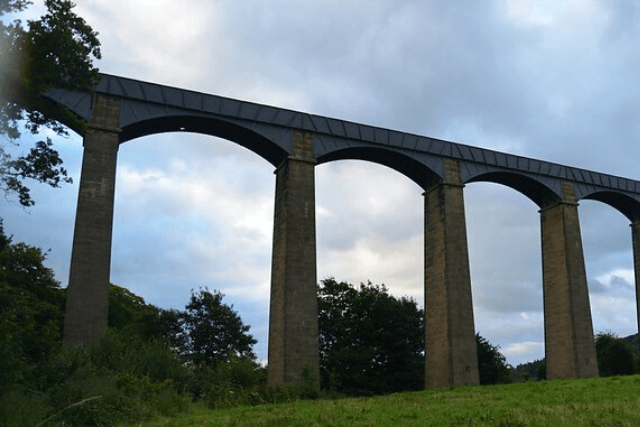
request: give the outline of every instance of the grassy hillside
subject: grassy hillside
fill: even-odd
[[[289,404],[260,406],[195,412],[172,419],[162,419],[139,425],[147,427],[226,426],[342,426],[486,426],[576,426],[595,425],[640,426],[640,376],[629,376],[578,380],[567,380],[532,382],[496,386],[464,387],[397,394],[381,397],[332,400],[301,401]]]

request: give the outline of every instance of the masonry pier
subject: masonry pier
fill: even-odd
[[[292,154],[276,171],[276,187],[274,225],[268,354],[269,361],[268,382],[270,386],[280,386],[302,379],[303,369],[309,369],[317,376],[319,365],[318,321],[316,279],[315,197],[314,174],[315,160],[313,152],[313,133],[292,132],[293,148]]]
[[[554,379],[570,377],[587,378],[599,376],[595,348],[591,313],[584,261],[580,227],[576,200],[573,183],[564,180],[561,203],[540,210],[542,243],[545,345],[547,379]]]
[[[83,139],[84,150],[75,225],[67,299],[64,332],[64,342],[66,346],[88,343],[97,339],[102,331],[107,327],[111,258],[112,233],[117,155],[119,144],[119,123],[120,103],[119,99],[96,94],[93,105],[93,119]]]
[[[640,220],[636,220],[631,223],[632,235],[633,258],[634,262],[635,283],[636,297],[636,302],[637,324],[638,329],[640,330]]]
[[[469,384],[479,384],[479,377],[472,302],[471,287],[462,182],[459,162],[452,159],[444,159],[445,171],[444,180],[425,193],[425,332],[426,336],[425,377],[425,387],[432,388]]]

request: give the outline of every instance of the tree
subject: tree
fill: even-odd
[[[494,346],[487,340],[478,333],[476,336],[478,359],[478,366],[481,385],[504,383],[512,383],[510,366],[506,362],[506,358],[499,350],[499,346]]]
[[[634,349],[629,342],[613,333],[608,332],[606,333],[601,333],[596,336],[595,342],[598,364],[599,374],[604,377],[618,375],[630,375],[638,372],[638,360],[636,355]]]
[[[516,380],[521,379],[527,380],[533,378],[540,380],[544,380],[546,376],[545,358],[517,365],[515,369]]]
[[[80,132],[87,126],[65,108],[46,99],[42,94],[54,87],[80,91],[92,91],[99,78],[98,69],[93,66],[93,59],[101,58],[100,47],[96,32],[81,18],[73,12],[74,4],[68,0],[44,0],[48,12],[39,19],[27,22],[27,28],[18,18],[9,23],[0,20],[0,131],[6,142],[0,145],[0,187],[7,197],[15,195],[22,206],[30,206],[34,203],[24,179],[30,179],[56,187],[63,183],[70,182],[59,155],[49,138],[43,141],[38,141],[28,154],[15,157],[11,154],[7,144],[17,146],[21,135],[21,124],[29,132],[36,134],[43,128],[50,129],[60,136],[67,136],[66,125]],[[32,3],[27,0],[0,0],[0,19],[6,14],[22,12]]]
[[[164,309],[145,303],[144,299],[125,288],[111,284],[109,291],[108,327],[114,328],[139,335],[143,339],[158,339],[169,343],[172,348],[178,349],[184,347],[184,331],[182,325],[184,321],[185,313],[174,309]]]
[[[251,348],[257,341],[248,333],[250,326],[244,325],[241,319],[231,306],[226,305],[222,301],[224,295],[217,291],[210,292],[205,287],[196,293],[193,291],[184,315],[184,326],[185,339],[183,345],[184,354],[194,363],[215,366],[234,357],[244,357],[255,358]]]
[[[44,266],[45,254],[40,249],[21,243],[13,243],[11,238],[6,236],[0,221],[0,388],[9,386],[29,373],[29,368],[45,360],[60,347],[64,314],[64,291],[55,279],[52,271]]]
[[[320,377],[322,388],[349,394],[377,394],[408,390],[417,390],[424,387],[424,344],[423,311],[419,309],[415,301],[405,297],[398,299],[390,295],[385,286],[374,286],[369,282],[356,288],[345,282],[337,282],[333,277],[321,281],[318,288],[319,333],[320,341]]]

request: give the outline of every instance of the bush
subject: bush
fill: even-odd
[[[606,333],[601,333],[596,336],[595,344],[598,362],[599,375],[604,377],[618,375],[630,375],[638,372],[638,360],[634,349],[629,342],[613,333],[610,332]]]
[[[86,426],[108,426],[123,423],[138,423],[158,415],[169,416],[188,410],[193,399],[191,395],[183,391],[190,380],[191,373],[171,352],[168,347],[152,340],[146,340],[115,331],[110,331],[89,348],[77,348],[66,350],[60,347],[49,359],[31,367],[29,377],[0,396],[0,419],[8,426],[34,425],[48,419],[44,425]]]
[[[478,363],[480,384],[484,385],[488,384],[511,383],[512,379],[510,366],[506,362],[505,356],[499,351],[499,347],[493,345],[479,334],[476,334],[476,338],[478,358]]]
[[[424,313],[413,299],[393,297],[384,285],[362,284],[357,287],[345,282],[338,282],[332,277],[321,281],[317,289],[318,294],[320,371],[319,383],[323,390],[352,395],[370,395],[422,389],[424,385]]]
[[[258,365],[252,357],[245,356],[232,358],[226,362],[216,364],[215,366],[207,365],[194,366],[187,388],[196,400],[202,400],[208,408],[232,407],[247,404],[255,404],[257,400],[258,385],[266,379],[266,371]]]

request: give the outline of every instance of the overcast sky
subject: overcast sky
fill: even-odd
[[[640,180],[637,164],[640,152],[640,6],[635,2],[618,0],[550,1],[517,0],[475,1],[328,0],[324,1],[156,0],[80,0],[77,10],[101,36],[103,59],[97,64],[103,72],[142,80],[385,127]],[[196,134],[173,133],[137,139],[123,144],[119,150],[111,282],[126,287],[152,304],[167,308],[184,308],[191,290],[206,286],[223,292],[259,341],[254,350],[266,360],[275,174],[271,164],[232,142]],[[318,279],[331,276],[355,284],[368,280],[386,285],[395,296],[412,296],[423,306],[423,200],[421,188],[407,178],[382,166],[361,161],[338,161],[316,167]],[[544,357],[540,232],[538,206],[521,194],[498,184],[474,183],[464,187],[476,331],[499,346],[512,365]],[[631,236],[628,220],[612,208],[596,201],[584,201],[579,208],[595,332],[612,331],[624,337],[637,331]],[[63,285],[67,284],[82,151],[81,137],[55,141],[75,184],[57,190],[34,186],[35,206],[28,211],[4,203],[5,229],[17,239],[51,250],[48,262]]]

